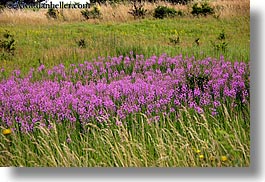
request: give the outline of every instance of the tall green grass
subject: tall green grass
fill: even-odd
[[[15,132],[7,136],[1,135],[0,140],[0,166],[20,166],[35,167],[39,166],[66,167],[248,167],[250,164],[250,128],[249,107],[244,110],[233,111],[223,106],[222,111],[219,115],[214,117],[210,114],[199,115],[194,112],[183,107],[179,110],[177,115],[164,116],[157,122],[150,123],[144,114],[138,114],[132,115],[129,124],[118,126],[115,123],[115,117],[112,121],[106,120],[102,123],[89,123],[84,127],[85,129],[81,131],[66,122],[63,124],[53,124],[50,129],[39,126],[33,133],[24,134]],[[223,156],[227,157],[226,161],[222,160]]]

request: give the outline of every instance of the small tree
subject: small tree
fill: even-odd
[[[95,6],[91,9],[93,10],[84,9],[86,10],[81,10],[81,13],[82,15],[86,20],[91,19],[97,19],[101,18],[102,15],[100,11],[100,6],[98,5],[96,6]]]
[[[132,8],[130,9],[128,13],[134,16],[135,20],[137,18],[144,18],[147,12],[147,10],[145,9],[143,4],[141,3],[137,3],[136,0],[133,4]]]
[[[195,16],[199,16],[201,15],[205,16],[214,14],[214,9],[206,2],[203,3],[199,5],[200,4],[196,3],[192,6],[192,9],[191,14]]]
[[[165,6],[159,6],[155,8],[154,13],[154,17],[157,18],[162,19],[168,17],[176,17],[174,16],[178,15],[182,16],[184,14],[180,11],[176,11],[174,8],[170,8]]]

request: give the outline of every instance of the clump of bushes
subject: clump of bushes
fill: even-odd
[[[191,14],[195,16],[203,16],[201,15],[205,16],[214,14],[214,9],[206,2],[205,2],[201,4],[195,3],[192,7],[192,9]]]
[[[174,17],[178,15],[179,16],[183,16],[183,12],[182,11],[178,11],[173,8],[171,8],[164,6],[159,6],[155,8],[154,13],[154,17],[157,18],[161,19],[169,17]]]
[[[91,9],[93,10],[90,10],[86,9],[81,11],[82,16],[87,20],[90,19],[97,19],[101,18],[102,15],[100,11],[100,6],[98,5],[96,6],[95,6]]]
[[[128,13],[134,16],[135,20],[137,18],[144,18],[147,12],[147,10],[145,9],[143,4],[134,2],[132,7],[129,11]]]

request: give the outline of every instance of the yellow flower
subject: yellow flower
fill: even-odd
[[[197,154],[201,153],[201,150],[197,149],[196,152]]]
[[[101,8],[100,6],[97,2],[95,7],[99,12]]]
[[[204,159],[204,155],[200,154],[202,155],[199,155],[200,160],[201,159]]]
[[[11,134],[12,130],[10,129],[5,129],[1,132],[5,135]]]
[[[229,159],[225,156],[221,156],[221,161],[224,162],[228,160]]]

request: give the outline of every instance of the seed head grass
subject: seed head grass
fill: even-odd
[[[231,118],[233,122],[229,123],[230,128],[221,125],[213,124],[216,120],[206,114],[204,118],[198,115],[193,115],[188,109],[184,109],[180,114],[177,120],[171,120],[166,116],[158,123],[148,124],[144,114],[133,116],[134,128],[129,128],[124,125],[118,126],[106,120],[101,124],[87,123],[83,133],[69,129],[62,124],[52,124],[52,129],[44,127],[38,127],[34,133],[28,134],[23,134],[15,133],[12,137],[12,145],[8,151],[5,147],[3,137],[0,138],[1,153],[0,164],[3,166],[62,167],[217,167],[226,166],[247,167],[250,163],[249,128],[249,120],[245,128],[240,128],[240,131],[235,131],[236,125],[245,122],[242,117],[229,115],[224,115],[222,119],[218,119],[220,124]],[[203,153],[194,153],[194,147],[199,147],[203,149]],[[221,130],[230,133],[228,137],[216,133]],[[71,144],[65,140],[71,135]],[[223,153],[229,154],[229,160]],[[223,137],[227,140],[219,140]]]

